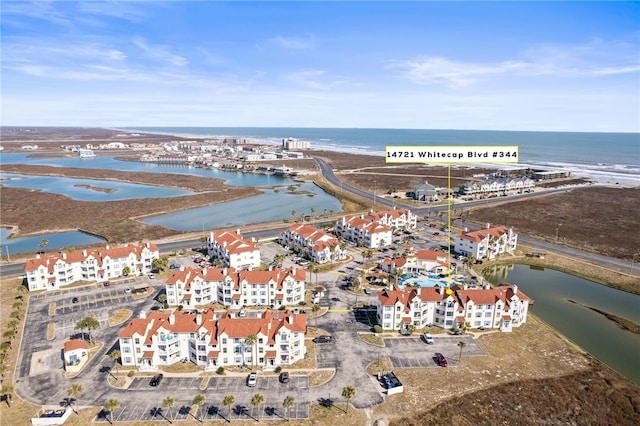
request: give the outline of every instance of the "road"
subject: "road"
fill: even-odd
[[[630,261],[609,257],[581,250],[550,242],[519,235],[519,242],[537,249],[553,252],[566,256],[574,257],[580,260],[611,268],[632,272],[640,270],[640,266],[634,264]],[[365,199],[371,199],[373,205],[384,205],[390,207],[399,206],[411,209],[418,217],[449,210],[447,205],[428,207],[416,207],[403,203],[398,200],[390,200],[368,192],[344,182],[337,177],[328,163],[321,158],[314,158],[319,167],[324,178],[342,191],[346,191]],[[182,240],[158,244],[160,251],[164,253],[201,246],[201,242],[197,239]],[[285,227],[279,225],[257,231],[244,232],[243,236],[247,238],[256,238],[260,239],[271,238],[278,235]],[[0,265],[0,278],[24,274],[24,263],[19,262]],[[505,202],[502,197],[497,198],[464,202],[455,204],[455,208],[466,208],[484,206],[499,202]],[[526,193],[509,196],[508,202],[516,201],[532,197],[539,196],[539,193]],[[544,194],[550,194],[566,192],[566,188],[546,190]],[[481,227],[474,223],[466,223],[460,226],[466,226],[470,229],[477,229]]]

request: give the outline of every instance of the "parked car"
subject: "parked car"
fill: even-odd
[[[124,292],[126,293],[130,293],[131,291],[132,290],[128,287],[125,287]]]
[[[447,367],[448,363],[446,359],[442,353],[436,353],[435,355],[438,365],[442,367]]]
[[[159,385],[160,384],[163,377],[163,374],[157,374],[150,380],[149,385],[155,387]]]
[[[242,318],[246,317],[246,311],[243,309],[242,309],[238,312],[237,316],[240,318]]]
[[[424,341],[428,344],[434,344],[434,340],[431,334],[427,333],[424,333],[422,336]]]
[[[401,335],[408,336],[412,334],[411,330],[407,328],[402,328],[399,330]]]
[[[77,297],[74,297],[73,296],[72,301],[73,304],[78,303],[78,301],[79,301]]]
[[[174,263],[170,264],[169,268],[172,269],[179,269],[180,267],[180,265],[178,264],[177,264]]]
[[[257,374],[256,372],[252,372],[248,375],[247,380],[247,386],[251,387],[255,387],[257,384]]]
[[[321,335],[316,337],[312,340],[314,343],[326,343],[331,342],[332,338],[331,336],[325,335]]]
[[[435,236],[439,236],[440,234],[440,232],[434,232],[433,235]]]
[[[363,289],[365,290],[363,290],[365,294],[371,294],[371,289],[367,287],[365,288]]]
[[[106,281],[102,284],[106,287],[110,286],[110,282],[108,281]]]
[[[279,381],[282,383],[288,383],[289,381],[289,373],[285,371],[286,372],[281,372],[279,377]]]
[[[151,272],[148,276],[149,279],[154,279],[155,277],[156,276],[152,273]]]

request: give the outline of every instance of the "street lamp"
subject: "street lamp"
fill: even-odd
[[[557,243],[558,239],[559,230],[560,226],[562,226],[561,222],[556,228],[555,242]]]

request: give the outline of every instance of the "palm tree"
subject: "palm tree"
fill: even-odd
[[[76,406],[76,410],[74,410],[77,415],[78,413],[78,396],[82,394],[84,390],[83,386],[79,384],[73,384],[67,391],[67,395],[71,397],[75,400]]]
[[[113,411],[119,407],[121,405],[119,400],[115,399],[110,399],[105,402],[104,408],[109,414],[111,418],[112,419],[108,421],[111,423],[113,422]]]
[[[231,408],[235,402],[235,397],[232,395],[226,395],[223,399],[222,404],[223,406],[227,406],[229,409],[228,421],[231,422]]]
[[[1,389],[0,388],[0,393],[4,398],[8,406],[10,407],[10,403],[12,399],[12,394],[14,391],[14,387],[10,384],[6,384],[8,385],[3,385]]]
[[[118,364],[117,362],[118,360],[121,356],[121,351],[117,349],[115,349],[109,353],[109,356],[112,361],[114,361],[114,365],[116,369],[116,373],[118,374]]]
[[[310,208],[311,215],[311,219],[314,219],[315,215],[315,208],[311,207],[313,208]]]
[[[194,398],[192,402],[192,405],[196,407],[196,409],[194,417],[202,423],[202,419],[198,419],[197,415],[200,408],[203,403],[205,402],[206,398],[203,394],[199,394],[194,397]]]
[[[457,344],[457,345],[460,349],[459,357],[458,362],[460,363],[462,352],[463,348],[466,346],[466,342],[462,341],[459,341]]]
[[[293,209],[290,213],[292,217],[292,218],[294,221],[297,213],[295,210],[294,211]]]
[[[171,396],[167,396],[163,401],[162,403],[162,407],[167,409],[167,413],[169,416],[171,408],[175,405],[175,399]],[[166,419],[172,424],[170,417]]]
[[[314,315],[314,317],[316,325],[317,327],[317,319],[318,313],[320,310],[320,306],[317,304],[313,304],[311,310]]]
[[[257,358],[257,348],[258,336],[254,333],[248,335],[245,341],[246,344],[253,349],[253,348],[254,344],[256,347],[256,356]],[[252,351],[252,363],[255,367],[256,363],[256,359],[255,359],[253,354],[253,350]]]
[[[158,296],[158,301],[163,304],[163,309],[166,309],[167,307],[166,303],[167,299],[167,295],[165,294],[161,294],[159,295]]]
[[[290,409],[294,406],[295,402],[295,401],[294,397],[290,396],[286,396],[283,402],[283,406],[287,411],[287,421],[290,421]]]
[[[251,399],[251,405],[254,407],[260,407],[260,406],[264,401],[264,396],[261,394],[255,394]],[[260,412],[258,412],[258,420],[257,418],[258,422],[260,417]],[[252,410],[253,412],[253,407]]]
[[[349,407],[349,402],[356,394],[356,389],[352,386],[346,386],[345,388],[344,386],[342,393],[342,397],[346,399],[347,401],[347,411]]]
[[[88,338],[90,343],[93,344],[91,333],[91,330],[99,329],[100,325],[99,321],[92,317],[86,317],[76,323],[75,329],[79,329],[82,330],[87,329],[89,332]]]

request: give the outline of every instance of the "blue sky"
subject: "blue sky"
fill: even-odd
[[[202,2],[3,1],[0,5],[2,30],[2,125],[113,126],[205,126],[338,127],[590,131],[640,131],[640,2]]]

